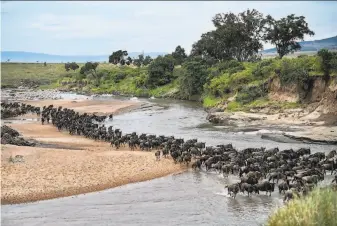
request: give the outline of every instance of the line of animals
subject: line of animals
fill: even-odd
[[[19,112],[26,113],[31,112],[41,116],[41,120],[42,124],[51,120],[52,124],[60,130],[67,130],[71,134],[83,135],[88,138],[110,142],[111,146],[119,149],[121,145],[125,146],[128,145],[131,150],[139,149],[143,151],[147,151],[156,150],[155,155],[156,159],[171,157],[175,163],[188,164],[194,159],[191,167],[195,170],[200,170],[204,167],[207,172],[212,170],[224,174],[224,178],[230,174],[239,176],[240,180],[239,182],[226,186],[229,195],[235,198],[239,192],[250,194],[264,192],[271,195],[277,185],[280,194],[284,193],[284,201],[292,199],[295,194],[300,195],[306,195],[318,182],[323,181],[328,170],[332,174],[337,172],[337,151],[333,150],[328,153],[321,152],[311,153],[310,148],[301,148],[297,150],[290,149],[286,150],[258,148],[247,148],[243,150],[236,150],[231,144],[212,146],[206,146],[204,142],[200,142],[196,139],[187,140],[174,138],[173,136],[160,136],[145,134],[139,135],[135,132],[123,135],[120,129],[114,129],[110,125],[107,129],[103,122],[106,120],[112,120],[114,115],[106,116],[89,115],[85,113],[81,114],[71,109],[63,108],[61,106],[57,108],[52,105],[44,106],[41,113],[39,108],[29,105],[15,103],[13,104],[5,105],[5,109],[12,109],[16,114]],[[331,182],[337,184],[337,174]]]

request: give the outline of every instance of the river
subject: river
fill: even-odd
[[[181,174],[173,175],[145,182],[130,184],[116,188],[88,194],[43,201],[34,203],[2,206],[2,225],[27,225],[31,226],[40,225],[48,226],[53,225],[140,225],[148,226],[169,225],[247,225],[251,226],[263,224],[273,210],[282,205],[282,196],[278,194],[278,188],[270,197],[262,193],[248,197],[239,193],[235,200],[229,197],[224,187],[227,183],[233,183],[239,179],[234,176],[224,177],[215,173],[196,172],[190,171]],[[211,125],[206,119],[206,113],[197,103],[184,101],[155,99],[155,100],[139,100],[146,102],[149,107],[139,109],[135,111],[115,116],[113,121],[105,122],[106,126],[112,125],[116,128],[120,128],[125,133],[131,132],[146,133],[161,135],[172,135],[176,137],[185,139],[196,138],[200,141],[205,141],[207,145],[211,145],[232,143],[238,149],[249,147],[279,147],[280,149],[306,147],[310,147],[313,151],[332,151],[337,146],[327,145],[292,143],[279,143],[269,140],[261,139],[261,133],[279,133],[286,130],[295,130],[300,128],[282,128],[261,126],[255,130],[216,126]],[[112,97],[97,97],[95,98],[108,100]],[[327,175],[328,181],[332,180],[330,175]]]

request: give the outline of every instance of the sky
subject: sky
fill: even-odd
[[[217,1],[213,2],[201,1],[194,2],[190,1],[162,1],[158,2],[150,1],[138,2],[126,1],[122,2],[112,1],[86,1],[82,2],[70,1],[49,1],[45,2],[41,1],[31,2],[17,1],[13,2],[1,1],[1,51],[21,51],[63,55],[107,55],[114,51],[121,49],[131,52],[173,52],[176,46],[181,45],[189,54],[192,44],[200,38],[201,34],[214,29],[211,19],[217,13],[224,13],[229,12],[238,13],[248,9],[256,9],[265,15],[269,14],[277,19],[292,14],[305,16],[310,28],[317,34],[313,37],[306,37],[305,40],[316,40],[337,35],[337,25],[336,21],[337,9],[337,2],[333,1],[326,2],[322,1],[302,1],[298,2],[292,1],[285,2],[269,1],[255,1],[243,2]],[[264,44],[265,49],[273,47],[269,44]]]

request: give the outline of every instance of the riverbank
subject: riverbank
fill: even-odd
[[[288,109],[290,110],[285,110],[281,113],[270,114],[262,113],[232,112],[219,112],[209,113],[207,117],[208,121],[220,125],[228,125],[242,127],[257,128],[263,126],[281,126],[285,128],[296,127],[296,131],[285,132],[281,135],[277,135],[278,137],[283,136],[287,139],[291,139],[305,142],[335,144],[337,144],[337,125],[336,127],[337,116],[332,115],[328,118],[322,119],[321,115],[316,112],[307,112],[302,109]]]
[[[95,141],[78,136],[72,136],[65,132],[60,132],[51,125],[42,125],[38,121],[26,120],[38,117],[30,115],[24,115],[12,120],[10,126],[28,139],[34,139],[40,144],[35,147],[22,147],[10,145],[2,145],[1,172],[2,179],[1,192],[1,198],[2,204],[11,204],[22,203],[68,196],[103,190],[125,184],[143,181],[181,172],[187,169],[179,164],[174,164],[172,160],[163,158],[159,161],[155,160],[154,153],[150,152],[131,151],[126,147],[122,147],[117,151],[109,146],[106,142]],[[48,104],[60,105],[82,112],[102,114],[118,113],[137,106],[136,102],[111,101],[103,103],[90,100],[83,100],[74,102],[70,100],[44,100],[42,101],[26,101],[37,106],[42,106]],[[23,155],[24,162],[12,163],[9,159],[18,155]]]

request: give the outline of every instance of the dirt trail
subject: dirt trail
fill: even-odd
[[[32,138],[40,142],[54,145],[59,148],[26,147],[9,145],[2,145],[1,149],[1,175],[2,179],[1,190],[1,198],[2,204],[10,204],[28,202],[74,195],[101,190],[118,186],[129,183],[144,181],[163,176],[184,171],[186,168],[178,164],[174,164],[172,160],[163,158],[157,162],[153,152],[131,151],[126,147],[122,147],[117,151],[111,147],[107,142],[95,141],[79,136],[72,136],[65,132],[59,132],[56,128],[51,125],[41,125],[40,122],[27,121],[26,123],[13,123],[8,125],[20,132],[26,138]],[[10,156],[14,157],[20,155],[24,156],[24,162],[13,163],[9,161]],[[82,111],[87,111],[85,104],[81,102]],[[63,106],[72,106],[67,102],[63,102]],[[39,105],[46,105],[47,102],[41,101]],[[121,110],[116,107],[114,111]],[[27,115],[22,117],[27,119]]]

